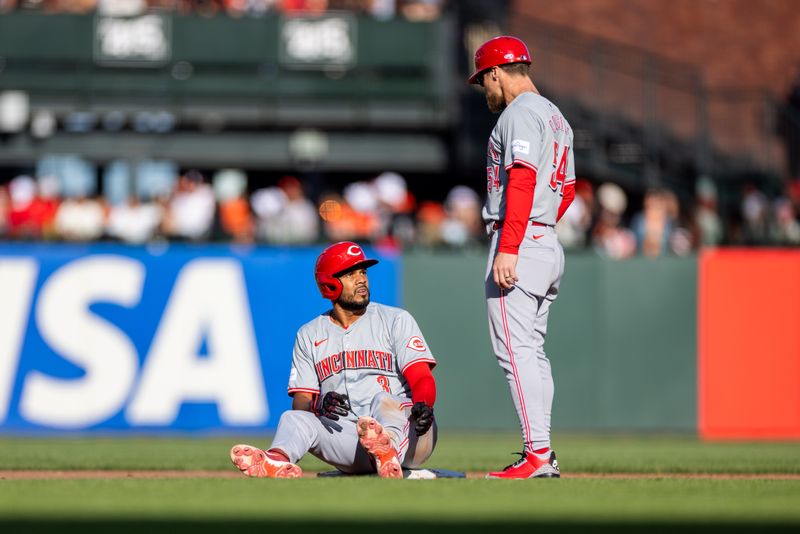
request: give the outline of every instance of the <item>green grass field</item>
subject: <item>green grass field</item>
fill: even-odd
[[[772,479],[769,474],[800,474],[800,443],[702,443],[692,438],[669,436],[634,437],[558,435],[556,445],[564,477],[559,480],[501,481],[482,480],[386,481],[374,478],[275,480],[212,477],[202,478],[0,480],[0,528],[2,532],[48,530],[69,531],[226,531],[270,528],[274,532],[320,530],[326,532],[371,529],[396,532],[417,529],[486,530],[509,529],[529,525],[551,530],[582,532],[592,528],[608,531],[727,531],[800,530],[800,480]],[[229,447],[238,440],[266,446],[268,438],[227,438],[30,439],[0,438],[0,470],[215,470],[235,472],[227,457]],[[428,466],[479,473],[500,467],[516,459],[510,453],[518,446],[516,435],[444,435]],[[665,475],[653,478],[568,477],[570,473],[648,473]],[[673,478],[675,474],[703,473],[765,475],[754,478]],[[306,471],[327,470],[324,464],[309,456],[300,463]]]

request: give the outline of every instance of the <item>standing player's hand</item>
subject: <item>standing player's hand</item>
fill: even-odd
[[[424,435],[430,428],[433,422],[434,417],[433,412],[433,408],[424,402],[417,402],[412,406],[411,413],[415,420],[415,430],[418,436]]]
[[[348,396],[334,392],[328,392],[322,397],[317,397],[314,407],[314,413],[319,416],[323,416],[333,420],[338,420],[340,416],[346,416],[350,409],[350,405]]]
[[[516,267],[518,256],[510,253],[498,252],[493,263],[492,271],[494,282],[501,288],[507,290],[513,288],[515,284],[519,279],[516,273]]]

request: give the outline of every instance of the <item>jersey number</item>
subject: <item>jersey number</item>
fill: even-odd
[[[499,165],[492,165],[487,167],[487,192],[491,194],[493,187],[496,191],[500,191]]]
[[[387,377],[385,376],[377,376],[376,380],[383,390],[388,393],[392,393],[391,392],[389,385],[389,381]]]
[[[549,184],[550,188],[554,191],[557,191],[563,195],[563,185],[567,178],[567,158],[570,146],[565,145],[559,162],[558,154],[559,152],[559,146],[557,142],[554,142],[554,151],[553,170]]]

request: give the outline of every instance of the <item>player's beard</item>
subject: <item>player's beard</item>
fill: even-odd
[[[506,108],[506,104],[502,94],[496,95],[487,92],[486,97],[488,108],[492,113],[500,113]]]
[[[349,296],[341,295],[337,301],[340,306],[347,311],[356,312],[362,311],[366,309],[370,302],[370,295],[368,287],[365,295],[360,297],[356,294]]]

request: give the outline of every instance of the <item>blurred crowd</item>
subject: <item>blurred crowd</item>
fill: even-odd
[[[720,211],[718,189],[712,180],[703,177],[697,180],[693,198],[681,203],[675,193],[668,189],[652,188],[645,193],[639,206],[631,206],[628,194],[616,184],[604,183],[596,187],[584,180],[577,180],[575,200],[556,228],[561,241],[567,249],[591,248],[600,255],[614,259],[624,259],[639,255],[654,257],[669,255],[686,256],[701,248],[723,245],[757,246],[761,245],[788,246],[800,246],[800,180],[787,185],[784,194],[771,198],[752,184],[745,184],[736,207],[724,216]]]
[[[194,14],[210,17],[221,15],[236,17],[256,17],[268,15],[300,13],[309,14],[322,14],[329,11],[346,11],[369,16],[381,20],[386,20],[398,17],[421,22],[435,20],[441,15],[445,0],[0,0],[0,13],[18,10],[36,10],[47,13],[62,13],[83,14],[95,12],[117,16],[132,16],[152,10],[162,10],[173,11],[181,15]]]
[[[355,240],[392,248],[402,248],[410,245],[463,247],[481,240],[480,201],[474,190],[464,186],[454,186],[443,203],[427,201],[418,204],[402,175],[387,171],[368,181],[352,182],[340,192],[323,193],[316,203],[308,197],[299,178],[289,175],[281,177],[275,185],[250,190],[246,173],[236,168],[216,171],[209,180],[196,169],[182,173],[166,187],[150,187],[150,194],[117,194],[110,186],[103,196],[86,193],[89,188],[76,186],[50,174],[33,177],[21,174],[0,187],[0,238],[16,240],[48,240],[81,242],[107,240],[138,244],[168,240],[193,242],[222,241],[244,244],[261,243],[291,245],[311,244],[324,241]]]
[[[344,240],[365,241],[390,250],[412,247],[466,248],[485,245],[487,237],[481,219],[482,197],[469,186],[455,185],[442,201],[416,199],[403,176],[387,171],[368,180],[349,183],[339,191],[327,191],[312,201],[299,177],[285,175],[268,187],[252,188],[246,173],[238,169],[221,169],[208,177],[196,170],[188,170],[144,194],[115,193],[107,183],[103,196],[89,194],[54,175],[18,176],[0,186],[0,238],[7,240],[36,240],[82,242],[104,240],[138,244],[166,241],[206,242],[215,241],[249,244],[299,245]],[[681,203],[675,193],[666,189],[650,189],[635,207],[624,190],[614,183],[593,184],[586,180],[578,179],[575,200],[556,228],[562,243],[569,250],[590,250],[610,259],[622,259],[638,256],[688,255],[707,245],[800,245],[800,182],[793,182],[781,196],[770,197],[750,183],[744,186],[736,213],[723,219],[718,206],[718,191],[712,180],[700,178],[693,199]]]

